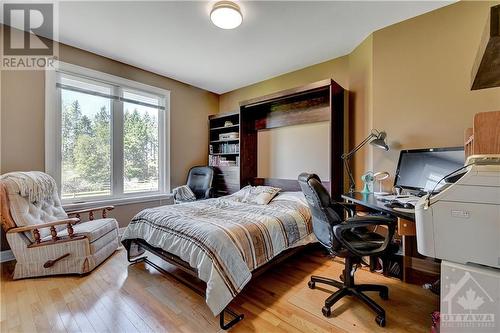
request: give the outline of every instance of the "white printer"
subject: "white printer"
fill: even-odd
[[[418,252],[426,256],[442,259],[441,266],[440,293],[440,333],[500,332],[500,155],[476,155],[468,158],[465,164],[465,174],[453,177],[441,190],[437,195],[428,195],[420,199],[415,207],[417,242]]]
[[[423,255],[463,264],[471,263],[489,266],[495,268],[500,268],[500,155],[474,155],[467,158],[465,173],[457,180],[447,185],[436,195],[426,195],[419,200],[415,207],[417,246],[418,252]]]

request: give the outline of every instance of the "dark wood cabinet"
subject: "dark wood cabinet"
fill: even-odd
[[[348,92],[333,80],[327,79],[299,87],[264,96],[246,101],[240,102],[240,156],[241,160],[240,173],[240,184],[265,184],[290,189],[300,190],[297,179],[262,179],[257,176],[257,141],[258,131],[287,126],[328,121],[330,126],[329,138],[330,142],[329,161],[330,181],[324,183],[334,199],[340,201],[346,182],[344,175],[343,163],[341,156],[347,147],[348,121],[347,110]],[[302,153],[297,150],[297,157]]]
[[[221,166],[219,167],[214,167],[215,171],[214,187],[216,196],[221,196],[231,194],[238,191],[240,189],[239,168],[238,166]]]
[[[346,183],[341,156],[347,145],[347,131],[348,127],[347,118],[347,92],[331,78],[299,87],[241,102],[239,112],[214,115],[209,117],[209,134],[210,138],[209,155],[209,164],[215,167],[216,174],[214,184],[215,191],[218,196],[230,194],[235,192],[245,185],[267,185],[279,187],[292,191],[300,191],[297,179],[282,179],[258,178],[257,172],[258,160],[257,144],[258,131],[293,125],[321,122],[329,122],[330,132],[330,144],[329,159],[330,181],[323,182],[335,200],[340,200]],[[224,134],[237,132],[237,137],[231,138]],[[300,150],[296,154],[300,156]]]

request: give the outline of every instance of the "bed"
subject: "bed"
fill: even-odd
[[[220,324],[222,329],[227,329],[243,318],[243,315],[236,315],[227,308],[232,299],[237,296],[256,273],[297,249],[317,241],[312,230],[310,210],[301,192],[280,192],[267,204],[244,201],[240,192],[244,192],[246,188],[230,196],[193,202],[146,209],[140,212],[134,217],[122,236],[122,242],[127,250],[129,261],[134,263],[144,261],[165,273],[163,269],[143,256],[144,250],[151,252],[170,263],[198,278],[206,283],[205,298],[207,304],[214,315],[220,314]],[[229,324],[224,323],[224,311],[236,316]]]

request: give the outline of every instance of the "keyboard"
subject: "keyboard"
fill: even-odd
[[[377,197],[377,200],[384,202],[398,202],[402,204],[409,203],[410,203],[414,204],[420,200],[420,197],[411,195],[388,195],[386,196],[381,196]]]
[[[409,202],[405,203],[401,203],[397,201],[393,201],[393,202],[386,203],[385,206],[390,208],[397,209],[403,208],[406,209],[410,209],[410,210],[415,208],[415,206],[413,203]]]

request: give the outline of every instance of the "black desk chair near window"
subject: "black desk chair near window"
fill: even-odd
[[[203,199],[207,199],[212,197],[212,184],[214,176],[214,171],[212,167],[208,166],[196,166],[191,168],[189,172],[187,181],[187,185],[193,192],[197,200]]]
[[[355,296],[364,302],[377,314],[376,321],[381,327],[385,326],[385,310],[362,292],[369,291],[377,291],[382,299],[388,299],[388,287],[380,285],[362,284],[354,284],[354,275],[357,265],[361,263],[361,258],[367,256],[384,255],[389,249],[390,242],[394,234],[396,220],[395,218],[378,215],[358,216],[351,216],[344,221],[336,212],[342,207],[350,211],[344,204],[333,202],[327,190],[322,186],[321,181],[317,175],[313,174],[302,173],[298,179],[301,189],[305,196],[312,214],[313,231],[319,241],[332,255],[345,258],[345,267],[343,273],[342,282],[323,277],[313,276],[308,284],[310,288],[314,289],[316,283],[322,283],[333,286],[339,289],[325,300],[325,304],[322,310],[324,316],[329,317],[331,313],[331,307],[344,296]],[[389,231],[386,237],[370,231],[367,227],[385,225]]]
[[[186,185],[178,187],[173,189],[174,197],[176,203],[188,202],[190,201],[207,199],[213,197],[213,190],[212,186],[214,175],[214,169],[210,166],[195,166],[190,169],[188,174],[187,181]]]

